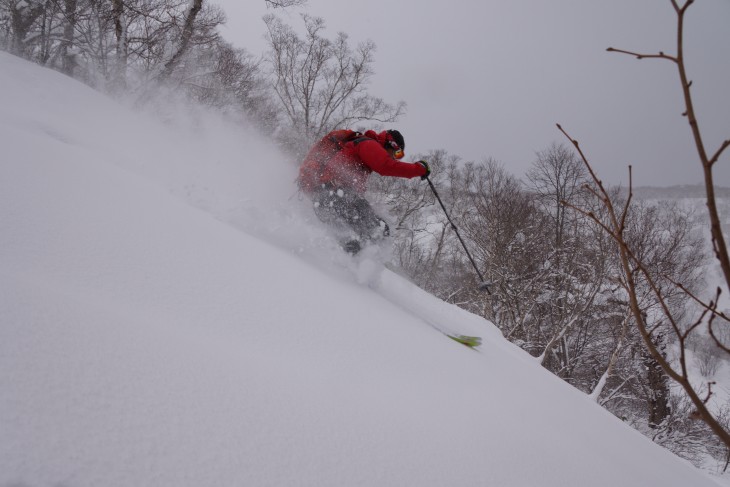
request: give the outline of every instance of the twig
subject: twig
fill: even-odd
[[[710,310],[706,309],[702,311],[699,317],[692,326],[688,327],[683,334],[682,337],[683,340],[686,340],[691,333],[698,327],[701,325],[705,318],[705,317]],[[715,315],[711,315],[711,319]]]
[[[709,166],[713,166],[717,161],[724,150],[729,146],[730,146],[730,139],[728,139],[723,142],[721,146],[708,162]]]
[[[630,55],[635,57],[640,60],[643,59],[656,58],[669,60],[678,64],[679,60],[677,57],[668,55],[661,51],[657,54],[643,54],[625,50],[610,47],[606,49],[609,52],[615,52]]]
[[[564,200],[560,203],[569,208],[570,208],[587,217],[593,221],[597,224],[616,241],[618,238],[613,232],[606,224],[599,220],[593,212],[589,212],[582,209]]]
[[[709,333],[712,338],[715,342],[718,347],[726,352],[730,354],[730,348],[722,343],[719,339],[714,333],[713,326],[714,320],[717,314],[712,314],[708,322],[708,327]]]
[[[626,219],[629,211],[631,200],[632,202],[633,195],[632,166],[630,165],[628,166],[629,174],[629,181],[628,196],[621,214],[620,230],[621,234],[624,231]]]
[[[704,404],[708,404],[707,403],[713,394],[712,390],[712,386],[716,384],[716,382],[715,381],[711,381],[707,383],[708,385],[708,390],[707,395],[703,401]]]

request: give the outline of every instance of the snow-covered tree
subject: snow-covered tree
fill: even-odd
[[[312,143],[332,129],[354,125],[363,121],[374,121],[384,123],[395,121],[404,111],[406,104],[402,102],[392,105],[367,93],[366,87],[373,73],[375,45],[372,41],[363,42],[354,49],[350,46],[347,34],[340,32],[333,41],[322,36],[325,26],[324,19],[302,15],[306,33],[302,39],[291,26],[285,24],[273,14],[264,18],[268,29],[268,39],[270,50],[267,56],[271,70],[274,88],[283,116],[281,140],[284,146],[297,155],[303,155]]]

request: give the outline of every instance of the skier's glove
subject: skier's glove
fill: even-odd
[[[428,163],[425,161],[421,160],[416,162],[419,164],[423,166],[425,170],[425,173],[421,176],[421,180],[425,180],[430,174],[430,169]]]

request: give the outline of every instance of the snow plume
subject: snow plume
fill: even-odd
[[[715,481],[641,436],[506,342],[490,323],[424,293],[367,256],[355,261],[337,249],[294,192],[295,165],[249,131],[202,111],[191,120],[171,111],[167,123],[131,111],[68,78],[0,52],[0,229],[0,485],[91,487],[272,486],[606,486],[711,487]],[[476,351],[448,339],[440,330],[484,336],[484,344]]]

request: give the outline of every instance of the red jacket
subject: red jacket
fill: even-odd
[[[360,137],[346,143],[340,152],[333,156],[322,169],[315,174],[307,174],[308,181],[302,181],[302,185],[305,189],[328,184],[337,188],[352,189],[360,193],[365,193],[368,176],[374,171],[381,175],[408,178],[419,177],[425,174],[426,170],[421,164],[401,162],[393,158],[384,147],[386,132],[377,133],[371,130]],[[312,166],[311,161],[305,160],[301,167]],[[306,176],[302,173],[301,180]],[[318,179],[316,183],[311,179]]]

